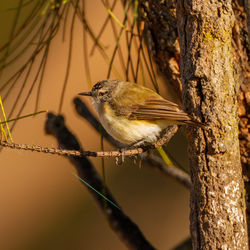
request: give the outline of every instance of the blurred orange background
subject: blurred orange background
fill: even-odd
[[[0,214],[0,248],[5,250],[24,249],[81,249],[94,250],[127,249],[115,233],[111,231],[105,218],[84,186],[74,175],[75,169],[66,158],[53,155],[2,148],[1,152],[0,195],[1,199]],[[105,164],[108,186],[118,202],[125,212],[139,227],[151,244],[158,249],[170,249],[184,240],[189,236],[189,194],[188,190],[173,180],[161,175],[145,164],[140,168],[127,158],[122,166],[116,166],[114,159],[105,159]],[[72,100],[79,92],[88,91],[91,87],[87,80],[83,56],[82,25],[77,18],[74,29],[72,59],[68,85],[62,111],[68,127],[77,137],[85,150],[96,151],[100,150],[100,137],[89,124],[76,114]],[[47,109],[57,113],[67,64],[69,41],[68,34],[62,42],[62,29],[60,29],[51,46],[42,87],[39,110]],[[13,131],[12,135],[16,143],[40,145],[46,147],[57,147],[57,141],[44,133],[45,113],[31,118],[20,120]],[[94,30],[98,31],[106,18],[107,13],[101,1],[86,1],[86,15]],[[10,8],[17,6],[19,1],[13,0],[2,4],[0,11],[1,44],[6,43],[14,17],[13,11],[5,11]],[[96,50],[93,56],[88,55],[90,63],[92,82],[107,78],[108,65]],[[186,143],[181,131],[168,144],[168,149],[182,165],[186,166],[187,162]],[[115,44],[111,27],[108,27],[100,40],[105,46],[107,52],[111,57]],[[22,77],[4,105],[6,113],[10,111],[24,77]],[[27,58],[27,55],[6,69],[3,74],[3,79],[17,70]],[[22,114],[33,113],[36,97],[34,92]],[[101,159],[90,159],[100,173]],[[117,6],[115,14],[122,20],[122,7]],[[166,97],[166,85],[160,84],[161,94]],[[94,112],[92,105],[87,98],[82,98],[90,108]],[[112,149],[111,145],[105,142],[105,149]],[[29,5],[23,12],[21,19],[25,17],[25,11],[29,11]],[[88,37],[89,49],[93,44],[92,40]],[[115,67],[122,71],[119,63],[115,62]],[[70,21],[66,29],[67,35],[70,30]],[[27,93],[30,85],[27,85],[24,92]]]

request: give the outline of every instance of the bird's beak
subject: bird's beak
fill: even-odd
[[[91,91],[89,92],[85,92],[79,93],[79,95],[88,96],[92,96],[93,95]]]

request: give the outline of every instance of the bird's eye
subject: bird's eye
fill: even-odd
[[[100,92],[99,91],[98,96],[102,96],[106,93],[104,92]]]

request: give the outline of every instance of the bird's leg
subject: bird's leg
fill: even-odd
[[[140,141],[136,141],[136,142],[130,144],[123,148],[120,148],[119,150],[121,154],[121,159],[119,162],[119,157],[116,158],[116,165],[120,165],[124,162],[125,158],[124,152],[132,148],[138,143],[142,141],[141,139]]]
[[[138,147],[145,148],[145,152],[149,147],[149,145],[143,145],[143,143],[145,140],[145,138],[141,139],[135,142],[130,144],[123,148],[119,149],[119,150],[121,153],[121,160],[122,161],[118,162],[116,158],[116,162],[117,166],[119,164],[119,165],[124,162],[125,158],[124,151],[134,148]],[[137,159],[137,156],[136,157]]]

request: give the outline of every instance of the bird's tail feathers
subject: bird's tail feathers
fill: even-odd
[[[207,126],[203,123],[197,121],[191,120],[187,121],[184,121],[185,124],[190,125],[195,127],[199,127],[203,129],[207,129]]]

